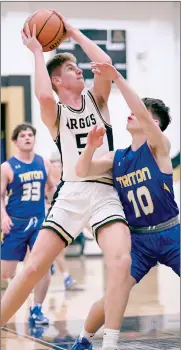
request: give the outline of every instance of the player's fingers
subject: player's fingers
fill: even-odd
[[[101,135],[105,132],[105,128],[104,127],[100,127],[98,130],[99,134]]]
[[[31,35],[29,25],[30,24],[26,23],[26,29],[27,37],[30,38],[31,38]]]
[[[101,71],[102,67],[102,65],[100,64],[94,63],[96,64],[92,64],[91,66],[91,69],[98,69],[96,70]]]
[[[13,226],[13,223],[11,219],[10,218],[9,223],[10,227]]]
[[[102,66],[106,68],[111,67],[112,67],[112,64],[108,63],[103,63]]]
[[[93,71],[92,72],[96,75],[101,76],[101,72],[99,71],[95,68],[91,70]]]
[[[60,13],[53,9],[50,10],[53,11],[57,16],[63,20],[63,17]]]
[[[95,135],[97,131],[98,126],[96,125],[95,125],[92,130],[92,135]]]
[[[3,233],[5,234],[9,233],[10,229],[11,228],[7,226],[9,225],[3,225],[2,230]]]
[[[93,65],[97,66],[102,65],[102,63],[93,61],[91,61],[90,64]]]
[[[21,36],[24,43],[27,39],[27,37],[25,33],[24,34],[24,30],[21,30]]]
[[[32,37],[36,38],[36,24],[34,24],[33,27]]]

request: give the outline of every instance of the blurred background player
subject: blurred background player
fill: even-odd
[[[28,246],[31,251],[37,236],[40,228],[45,217],[45,186],[49,197],[53,195],[55,188],[50,175],[50,162],[44,159],[40,156],[34,153],[34,149],[36,130],[31,124],[26,123],[22,123],[15,128],[12,134],[12,140],[15,144],[17,148],[17,153],[1,165],[1,225],[3,236],[1,248],[1,275],[3,279],[9,279],[15,276],[17,265],[19,261],[23,261],[27,252]],[[38,324],[48,324],[49,320],[44,315],[42,311],[42,304],[45,298],[48,288],[51,274],[47,273],[36,286],[34,292],[34,305],[30,309],[30,320]],[[6,194],[9,196],[6,204]]]
[[[75,286],[76,282],[77,281],[73,280],[69,273],[65,258],[65,249],[59,253],[55,260],[56,264],[58,267],[63,276],[65,289],[68,290]],[[61,167],[60,157],[59,153],[54,152],[51,157],[50,159],[51,165],[51,174],[53,183],[56,188],[59,184],[61,180],[62,166]],[[55,272],[55,264],[51,264],[51,274],[53,275]],[[49,209],[50,205],[50,201],[47,201],[47,209]]]
[[[100,160],[91,160],[95,151],[102,143],[104,131],[95,127],[89,134],[86,148],[79,158],[76,169],[79,176],[97,175],[109,169],[113,169],[113,180],[123,206],[126,218],[130,227],[132,243],[131,254],[132,260],[131,275],[125,284],[123,296],[123,307],[122,314],[123,316],[127,304],[130,291],[134,285],[140,281],[158,262],[171,268],[180,277],[180,237],[179,210],[174,198],[173,185],[173,172],[170,154],[170,142],[163,132],[167,127],[171,120],[169,109],[161,100],[157,99],[145,98],[141,100],[125,80],[112,65],[106,64],[92,63],[93,73],[102,75],[108,79],[115,82],[131,111],[131,115],[128,117],[127,128],[132,137],[132,144],[128,148],[109,153]],[[94,334],[104,323],[104,301],[103,299],[93,305],[80,336],[73,345],[72,350],[92,349],[92,339]],[[110,341],[110,349],[118,345]]]

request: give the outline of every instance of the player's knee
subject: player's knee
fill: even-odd
[[[108,271],[112,276],[114,275],[115,277],[118,276],[124,275],[125,277],[129,275],[130,274],[131,264],[131,257],[129,253],[125,253],[124,255],[120,254],[118,254],[113,257],[107,261],[106,266],[106,267]]]
[[[30,278],[33,278],[39,275],[40,273],[40,269],[37,263],[32,261],[31,262],[29,261],[25,267],[25,271],[26,275]]]
[[[14,270],[13,272],[11,271],[3,271],[2,269],[1,274],[1,278],[5,280],[8,279],[10,279],[14,277]]]

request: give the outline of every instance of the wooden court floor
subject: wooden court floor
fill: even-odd
[[[73,277],[77,282],[75,289],[65,293],[63,286],[63,279],[57,268],[56,273],[52,278],[48,293],[44,303],[44,311],[50,320],[50,325],[45,327],[41,326],[33,327],[28,324],[28,311],[33,299],[33,294],[31,294],[26,302],[16,314],[7,324],[1,332],[1,350],[37,350],[70,349],[73,342],[79,333],[90,307],[94,301],[101,297],[104,289],[104,267],[102,258],[98,258],[72,259],[68,259],[68,266]],[[180,323],[179,315],[180,313],[180,282],[178,277],[169,268],[158,265],[136,286],[132,290],[129,302],[126,311],[120,337],[120,349],[143,349],[148,350],[157,349],[161,350],[163,349],[176,350],[180,349],[179,343]],[[97,334],[94,344],[94,349],[100,349],[101,345],[102,329]],[[20,263],[19,270],[23,267]]]

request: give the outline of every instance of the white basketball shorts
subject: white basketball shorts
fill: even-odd
[[[67,245],[71,244],[72,242],[87,225],[88,224],[92,227],[93,235],[96,236],[98,229],[109,223],[118,222],[123,222],[127,225],[123,212],[122,206],[115,188],[111,185],[95,182],[64,182],[59,185],[53,199],[51,208],[49,210],[46,218],[42,226],[42,230],[44,228],[51,229],[59,235]]]

